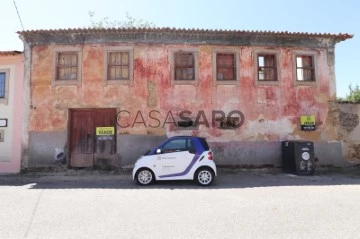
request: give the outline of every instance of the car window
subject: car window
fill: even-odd
[[[186,139],[175,139],[170,141],[162,147],[162,151],[165,153],[173,152],[178,151],[183,151],[187,150],[187,144]]]
[[[168,153],[178,151],[188,151],[195,152],[196,148],[195,149],[195,145],[192,139],[174,139],[165,144],[162,148],[162,152],[164,153]]]
[[[192,139],[187,139],[187,150],[188,150],[193,153],[195,153],[196,149],[195,145]]]

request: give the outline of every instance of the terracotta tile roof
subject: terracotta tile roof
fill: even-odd
[[[345,33],[334,34],[328,33],[317,33],[299,32],[277,31],[259,31],[237,30],[199,29],[189,29],[167,28],[71,28],[67,29],[62,29],[34,30],[18,31],[17,33],[22,35],[43,34],[92,34],[96,33],[100,34],[105,33],[146,33],[167,33],[192,34],[196,34],[203,35],[201,34],[222,35],[268,35],[279,36],[300,37],[298,36],[307,37],[314,37],[335,38],[339,41],[345,40],[353,37],[353,35]]]
[[[23,53],[22,51],[0,51],[0,56],[8,56],[15,55],[19,55]]]

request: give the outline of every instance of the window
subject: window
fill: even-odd
[[[108,80],[129,80],[129,53],[127,52],[109,52],[108,55]]]
[[[319,76],[317,72],[316,73],[317,60],[318,52],[314,51],[296,50],[292,52],[292,54],[293,74],[292,72],[294,84],[297,86],[300,85],[307,85],[316,86],[318,82],[316,80]]]
[[[118,47],[111,47],[105,48],[105,53],[104,57],[105,61],[104,69],[105,67],[105,73],[104,78],[107,84],[133,84],[133,47],[124,47],[120,46]]]
[[[232,81],[236,81],[236,61],[235,54],[231,53],[217,53],[216,56],[216,80],[219,81],[228,81],[226,80]]]
[[[8,104],[9,87],[9,83],[10,71],[9,69],[0,69],[0,104]]]
[[[171,81],[172,84],[196,84],[198,80],[198,53],[196,49],[170,49]]]
[[[175,80],[195,80],[195,58],[193,53],[190,53],[178,52],[176,53],[175,54]]]
[[[212,55],[212,67],[213,81],[215,85],[224,84],[234,85],[238,85],[239,81],[239,54],[235,50],[227,48],[219,48],[213,50]]]
[[[0,72],[0,98],[4,99],[5,97],[5,91],[6,83],[5,78],[6,80],[6,76],[5,72]]]
[[[276,55],[274,54],[258,54],[257,59],[257,77],[259,81],[277,81],[277,64]]]
[[[65,80],[77,80],[78,73],[77,75],[78,67],[78,61],[77,52],[67,52],[65,53],[58,53],[57,60],[57,64],[56,81]]]
[[[81,67],[82,61],[81,52],[81,48],[68,47],[66,48],[60,48],[54,50],[54,69],[53,76],[52,85],[81,85]]]
[[[315,74],[314,69],[313,56],[310,56],[302,55],[300,56],[296,56],[296,80],[299,81],[315,81]]]
[[[4,142],[4,136],[5,130],[0,130],[0,142]]]

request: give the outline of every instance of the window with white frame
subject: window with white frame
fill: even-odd
[[[6,104],[8,103],[9,91],[9,83],[10,70],[8,69],[0,69],[0,103],[2,104]]]
[[[4,72],[0,72],[0,98],[5,98],[5,94],[6,80],[6,73]]]

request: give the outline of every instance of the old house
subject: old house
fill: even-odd
[[[16,173],[20,171],[21,155],[21,145],[22,125],[21,116],[22,118],[23,103],[22,99],[23,95],[23,56],[22,52],[14,51],[0,51],[0,173]]]
[[[164,138],[176,135],[197,135],[206,137],[211,144],[220,165],[280,165],[281,140],[291,139],[315,141],[316,155],[330,164],[343,164],[343,155],[331,104],[336,98],[334,49],[336,44],[353,36],[346,34],[323,34],[276,32],[206,30],[155,28],[151,29],[75,29],[19,31],[25,47],[25,109],[24,113],[23,162],[25,167],[49,166],[55,161],[65,157],[69,166],[79,167],[113,165],[122,167],[133,164],[137,157]],[[303,117],[308,117],[313,130],[304,130]]]

